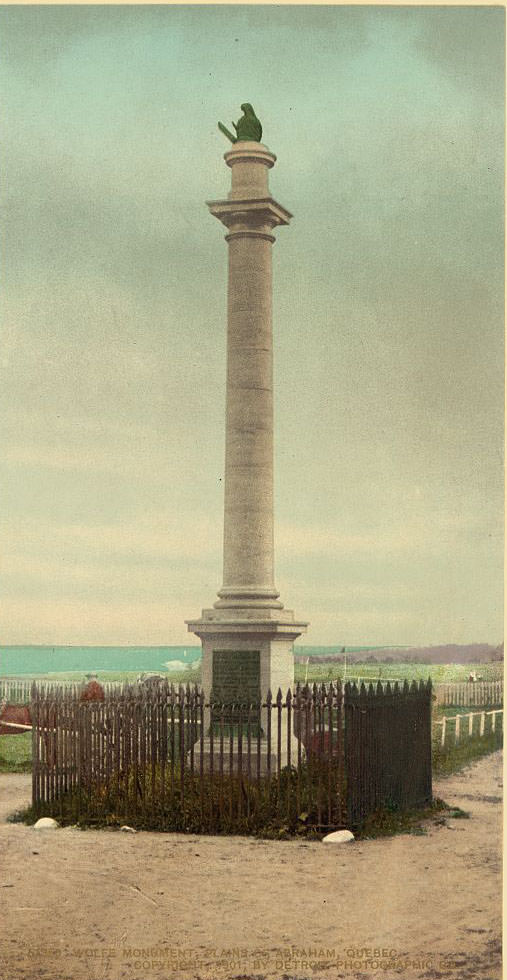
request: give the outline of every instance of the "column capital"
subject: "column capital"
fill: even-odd
[[[274,238],[269,232],[278,225],[288,225],[293,215],[271,197],[265,198],[253,199],[249,198],[206,202],[211,214],[229,229],[230,234],[226,236],[227,240],[238,235],[262,235],[274,242]]]

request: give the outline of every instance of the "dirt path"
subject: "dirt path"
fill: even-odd
[[[434,787],[436,794],[470,812],[470,819],[448,819],[445,825],[429,824],[427,836],[404,836],[337,846],[298,842],[266,842],[243,838],[188,837],[184,835],[63,830],[39,833],[23,825],[0,823],[0,914],[1,918],[0,977],[4,980],[247,980],[311,980],[419,978],[423,980],[499,980],[501,912],[501,819],[502,755],[498,752]],[[0,820],[30,799],[30,775],[0,775]]]

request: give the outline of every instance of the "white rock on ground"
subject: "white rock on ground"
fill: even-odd
[[[345,830],[340,830],[329,834],[322,839],[322,843],[330,843],[337,844],[349,842],[355,840],[354,836],[351,831]]]
[[[34,825],[34,830],[52,830],[56,829],[60,826],[57,821],[50,817],[43,817],[38,820]]]

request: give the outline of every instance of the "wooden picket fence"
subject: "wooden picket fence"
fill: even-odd
[[[385,686],[328,685],[300,686],[255,704],[225,704],[208,701],[198,687],[177,688],[164,681],[150,689],[128,686],[107,692],[102,701],[82,701],[78,692],[46,692],[34,685],[31,705],[33,750],[32,793],[34,811],[76,821],[123,822],[146,828],[200,832],[250,832],[273,823],[295,830],[303,824],[322,830],[359,824],[371,812],[387,804],[405,808],[431,800],[431,683]]]
[[[6,700],[10,704],[30,704],[33,681],[19,678],[0,678],[0,701]],[[65,694],[69,692],[80,692],[86,684],[85,680],[81,681],[51,680],[41,679],[36,682],[38,690],[51,697],[53,692],[58,690]],[[122,685],[121,681],[100,682],[105,691],[120,689]]]
[[[482,681],[447,684],[436,684],[435,689],[437,704],[444,707],[493,707],[503,705],[503,680],[496,681]]]
[[[437,734],[438,743],[443,749],[450,736],[456,744],[464,738],[481,737],[495,733],[499,726],[503,726],[503,709],[498,708],[493,710],[464,713],[443,717],[434,721],[434,730],[441,729]],[[479,722],[474,722],[477,717]]]
[[[503,680],[496,681],[481,681],[446,684],[440,683],[434,685],[433,691],[438,706],[461,707],[491,707],[503,704]],[[20,678],[0,678],[0,701],[5,699],[10,703],[29,704],[31,697],[31,690],[33,681]],[[60,681],[56,679],[47,680],[42,679],[37,682],[38,689],[48,692],[60,687],[65,690],[81,690],[86,681]],[[358,688],[363,683],[369,687],[372,683],[376,687],[379,682],[386,689],[388,681],[384,678],[368,678],[355,675],[349,678],[348,683],[355,683]],[[123,685],[122,681],[108,681],[100,683],[106,691],[122,689]],[[403,686],[402,679],[390,678],[391,689],[396,681]]]

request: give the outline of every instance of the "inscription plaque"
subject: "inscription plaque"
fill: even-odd
[[[261,698],[260,679],[260,651],[248,650],[237,651],[225,650],[214,650],[213,654],[212,675],[212,701],[215,705],[213,712],[213,722],[219,721],[222,715],[224,722],[238,724],[240,714],[244,725],[248,721],[248,705],[256,705],[250,712],[251,724],[259,723],[259,706]],[[217,705],[224,705],[223,709]]]

